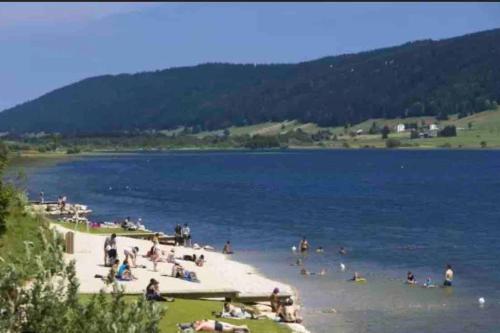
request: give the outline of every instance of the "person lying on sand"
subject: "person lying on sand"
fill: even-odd
[[[182,324],[177,326],[182,330],[193,327],[196,332],[200,331],[203,332],[218,332],[241,333],[249,333],[250,331],[246,325],[242,325],[240,326],[218,321],[212,320],[199,320],[189,324]]]
[[[292,299],[291,298],[287,298],[280,310],[278,314],[280,321],[288,323],[302,323],[303,319],[298,315],[298,309],[294,304]]]

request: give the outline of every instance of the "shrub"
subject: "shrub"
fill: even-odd
[[[382,135],[382,139],[387,139],[390,132],[390,130],[388,126],[386,124],[381,131]]]
[[[66,154],[78,154],[82,151],[77,147],[74,147],[67,149]]]
[[[485,141],[481,141],[480,144],[481,148],[486,148],[487,144],[487,142]]]
[[[41,248],[35,252],[27,244],[24,253],[18,253],[19,261],[26,263],[28,269],[9,264],[0,266],[0,308],[2,312],[0,319],[0,332],[35,332],[40,333],[63,332],[115,332],[158,333],[160,319],[164,312],[156,303],[147,301],[143,295],[135,302],[126,302],[122,289],[115,284],[115,292],[108,297],[103,292],[93,297],[88,301],[81,301],[78,293],[79,285],[76,275],[74,262],[66,263],[63,257],[62,237],[49,231],[46,226],[41,228],[39,236],[42,242]],[[30,278],[30,287],[26,289],[24,281]]]
[[[398,139],[390,138],[388,139],[387,139],[385,143],[387,148],[396,148],[401,146],[401,143]]]

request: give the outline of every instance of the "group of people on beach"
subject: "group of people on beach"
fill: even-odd
[[[186,222],[182,227],[179,223],[176,225],[174,229],[175,235],[175,244],[178,245],[186,246],[190,247],[191,245],[191,232],[190,228]]]
[[[447,264],[445,269],[443,287],[451,287],[453,282],[454,274],[451,264]],[[326,269],[322,268],[318,273],[308,271],[303,265],[303,260],[299,257],[294,265],[303,267],[299,270],[301,275],[319,275],[321,276],[326,275]],[[298,248],[301,254],[307,254],[311,246],[305,236],[301,240],[299,244]],[[407,274],[406,283],[409,285],[417,285],[418,283],[413,273],[410,270]],[[362,277],[358,272],[354,272],[354,274],[352,278],[347,281],[360,282],[366,282],[366,278]],[[422,285],[422,287],[429,288],[437,287],[432,281],[431,277],[427,277],[426,281]],[[347,251],[345,247],[341,246],[338,251],[339,255],[343,256],[347,255]],[[316,250],[317,253],[323,253],[324,251],[323,247],[319,246]],[[345,266],[342,262],[340,265],[341,271],[345,271]],[[294,252],[298,249],[293,246],[292,249]]]

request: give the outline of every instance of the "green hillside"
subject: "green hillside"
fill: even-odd
[[[359,53],[331,57],[295,64],[250,65],[228,64],[209,64],[133,74],[109,75],[90,78],[64,87],[0,113],[0,132],[8,131],[15,134],[41,131],[83,135],[99,135],[127,131],[152,129],[170,131],[180,128],[189,128],[195,133],[227,128],[295,120],[301,123],[313,123],[323,127],[332,127],[358,123],[377,118],[436,116],[443,118],[451,114],[468,115],[496,107],[500,97],[500,29],[487,31],[439,41],[426,40],[408,43],[400,46]]]

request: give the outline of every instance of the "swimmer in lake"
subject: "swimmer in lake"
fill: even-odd
[[[411,271],[410,270],[407,274],[407,279],[406,283],[412,285],[417,283],[417,282],[415,278],[415,277]]]
[[[318,253],[323,253],[324,251],[323,247],[321,246],[317,248],[316,251]]]
[[[305,276],[313,275],[317,275],[322,276],[326,275],[326,269],[321,269],[320,272],[316,273],[317,272],[311,272],[307,270],[304,268],[302,268],[300,272],[301,275],[307,275]]]
[[[299,248],[302,253],[307,252],[309,249],[309,244],[305,236],[304,236],[299,245]]]
[[[423,283],[423,287],[428,288],[433,288],[437,286],[434,284],[433,284],[431,277],[427,277],[427,278],[424,284]]]
[[[296,264],[289,264],[292,266],[302,266],[303,263],[301,258],[298,258],[295,263]]]
[[[343,246],[341,248],[340,246],[339,253],[341,255],[346,255],[347,253],[347,252]]]
[[[361,275],[357,272],[355,272],[353,278],[352,278],[348,281],[358,282],[362,282],[366,281],[366,279],[360,276]]]

